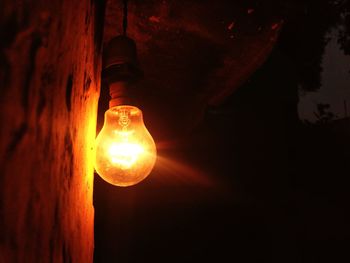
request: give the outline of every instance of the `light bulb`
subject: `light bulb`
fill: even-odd
[[[125,105],[112,107],[105,112],[104,126],[96,138],[96,153],[95,168],[98,174],[106,181],[111,184],[119,186],[129,186],[137,184],[148,176],[153,168],[156,160],[156,147],[153,139],[144,124],[142,116],[142,111],[136,107]]]

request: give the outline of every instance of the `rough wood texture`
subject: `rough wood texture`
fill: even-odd
[[[0,149],[1,165],[0,188],[0,262],[85,262],[93,262],[93,227],[94,211],[92,203],[93,172],[92,151],[95,133],[97,104],[99,94],[101,37],[104,1],[71,0],[67,1],[18,1],[6,0],[0,2],[0,124]]]

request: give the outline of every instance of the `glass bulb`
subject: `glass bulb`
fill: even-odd
[[[142,116],[142,111],[136,107],[123,105],[110,108],[105,113],[105,118],[104,125],[97,137],[96,142],[96,159],[95,168],[98,174],[106,181],[111,184],[119,186],[130,186],[138,183],[147,177],[153,168],[156,160],[156,147],[153,139],[144,124]]]

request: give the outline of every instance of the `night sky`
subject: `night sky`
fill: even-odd
[[[349,109],[350,105],[350,56],[346,56],[337,43],[337,36],[338,30],[334,29],[328,34],[331,39],[327,45],[324,52],[322,64],[323,70],[321,74],[322,78],[321,86],[319,90],[315,92],[306,92],[302,91],[300,92],[299,111],[299,117],[303,120],[305,119],[315,123],[316,118],[313,112],[317,111],[316,107],[317,103],[326,103],[330,104],[330,111],[334,113],[337,117],[335,118],[345,118],[344,100],[347,100],[347,111],[348,117],[350,113]]]

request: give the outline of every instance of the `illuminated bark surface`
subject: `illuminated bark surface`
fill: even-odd
[[[99,96],[101,35],[103,7],[103,1],[82,1],[78,0],[66,1],[13,1],[7,0],[0,3],[0,80],[1,90],[0,115],[1,129],[0,144],[1,166],[0,189],[0,262],[85,262],[92,262],[93,254],[93,227],[94,211],[92,203],[93,176],[92,149],[95,134],[97,102]]]

